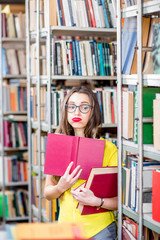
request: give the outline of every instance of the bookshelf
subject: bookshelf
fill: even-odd
[[[29,221],[28,212],[28,208],[27,204],[28,194],[27,155],[28,150],[27,141],[27,109],[26,82],[25,59],[25,27],[23,24],[23,35],[22,33],[22,29],[17,27],[22,27],[22,21],[20,24],[20,16],[25,19],[24,7],[20,7],[14,8],[17,6],[8,5],[8,10],[10,10],[10,17],[6,14],[7,10],[4,12],[6,5],[0,5],[0,16],[1,20],[0,33],[0,57],[2,60],[0,66],[0,94],[1,98],[0,115],[0,168],[1,168],[0,187],[1,209],[1,220],[3,224],[8,223],[24,221]],[[13,20],[11,25],[9,18]],[[19,201],[22,201],[21,207],[19,202]],[[14,25],[14,21],[18,23]],[[7,58],[7,62],[3,60]],[[19,10],[24,12],[20,13]],[[14,206],[12,202],[12,201],[14,201]],[[20,210],[22,207],[23,211]]]
[[[142,38],[143,34],[142,21],[144,16],[159,16],[157,11],[159,5],[159,1],[139,1],[137,0],[137,4],[132,6],[124,7],[126,8],[121,9],[121,1],[118,3],[117,10],[118,15],[117,20],[117,50],[118,48],[117,57],[117,80],[118,82],[117,87],[118,97],[117,95],[118,103],[118,139],[118,161],[119,169],[118,190],[119,194],[118,205],[118,239],[122,239],[122,222],[124,217],[128,217],[136,222],[138,226],[138,239],[142,239],[145,237],[143,228],[146,227],[151,230],[157,233],[157,235],[160,234],[160,223],[153,220],[152,216],[152,212],[146,214],[143,210],[143,169],[144,157],[148,158],[152,161],[159,163],[160,159],[160,151],[154,148],[154,144],[143,144],[143,125],[146,123],[153,123],[153,118],[144,118],[143,115],[144,114],[143,109],[143,93],[144,87],[155,87],[160,88],[160,74],[154,74],[151,72],[148,74],[143,74],[142,59],[143,52],[148,52],[152,50],[152,47],[148,48],[144,47]],[[122,198],[123,190],[122,186],[123,182],[122,162],[123,156],[126,151],[133,154],[137,155],[138,157],[137,177],[138,183],[136,191],[138,191],[139,196],[138,201],[138,212],[134,211],[129,207],[122,203]],[[123,115],[121,110],[123,102],[122,103],[123,92],[122,88],[126,87],[126,86],[131,88],[136,85],[138,88],[138,142],[136,145],[132,139],[125,139],[121,136],[123,136],[122,122],[123,124]],[[122,74],[121,66],[122,62],[122,49],[121,45],[123,41],[122,24],[122,18],[127,19],[131,18],[136,16],[137,46],[136,44],[137,54],[137,74]]]
[[[51,100],[51,92],[54,92],[54,84],[61,84],[61,89],[67,90],[68,87],[65,84],[66,81],[72,81],[73,84],[77,83],[78,84],[92,83],[93,86],[95,81],[97,85],[102,85],[102,82],[104,86],[116,86],[116,81],[117,81],[116,75],[111,76],[106,76],[106,74],[103,76],[102,75],[96,76],[96,74],[93,75],[83,74],[78,75],[64,74],[63,72],[61,74],[55,74],[53,70],[53,47],[57,41],[61,42],[63,44],[63,41],[75,38],[75,41],[79,42],[79,41],[86,40],[98,39],[97,42],[110,42],[116,40],[116,34],[117,34],[116,28],[104,28],[104,27],[62,26],[59,24],[55,26],[51,25],[50,17],[53,12],[49,14],[50,2],[49,0],[45,2],[45,9],[43,8],[42,1],[26,1],[26,19],[27,19],[27,44],[26,44],[26,49],[27,49],[27,82],[28,82],[28,95],[31,91],[33,94],[31,94],[34,100],[31,99],[31,101],[36,101],[36,115],[30,103],[30,98],[28,103],[28,115],[32,117],[28,119],[28,135],[29,135],[28,146],[29,146],[29,175],[30,175],[29,197],[32,195],[31,187],[32,187],[31,173],[34,172],[37,178],[38,208],[37,211],[34,210],[36,209],[31,199],[29,199],[30,212],[30,222],[35,215],[37,216],[37,221],[41,222],[46,219],[46,214],[42,206],[43,192],[42,193],[41,178],[46,176],[43,175],[44,154],[45,154],[45,147],[41,145],[46,141],[45,138],[49,132],[54,132],[57,127],[57,123],[55,123],[52,118],[54,117],[51,115],[52,105]],[[116,135],[117,123],[104,123],[101,125],[104,133],[108,131],[114,132]],[[44,102],[42,101],[43,96],[41,91],[44,91],[41,89],[46,88],[45,92],[46,95],[47,114],[47,123],[45,118],[42,120],[42,116],[44,114],[42,108],[44,108]],[[30,23],[30,10],[33,13],[33,9],[30,8],[31,5],[33,7],[32,3],[34,2],[34,6],[36,13],[34,17],[36,19],[36,26],[34,26]],[[35,63],[36,73],[34,72],[34,69],[31,70],[30,59],[34,56],[37,62]],[[42,61],[46,61],[46,72],[44,74],[41,67]],[[46,54],[41,54],[41,46],[44,45],[46,46]],[[33,42],[35,45],[36,52],[32,52],[31,48]],[[35,155],[33,156],[33,150],[37,142],[36,150],[35,151]],[[33,159],[37,158],[36,165],[33,164]],[[45,25],[43,24],[43,16],[46,22]],[[60,41],[57,36],[61,36],[62,38]],[[35,99],[34,91],[36,92],[36,100]],[[57,1],[54,1],[55,4],[59,3]],[[42,135],[45,137],[42,141]],[[52,221],[51,215],[49,220]],[[34,74],[31,74],[32,71],[33,70]],[[50,205],[50,212],[51,212],[51,205]],[[69,86],[70,89],[73,85]],[[48,13],[45,15],[45,12]]]

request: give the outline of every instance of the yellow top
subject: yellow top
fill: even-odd
[[[90,238],[102,230],[114,221],[115,221],[114,215],[113,211],[110,211],[102,213],[86,215],[81,215],[80,211],[76,207],[78,203],[76,200],[74,200],[70,192],[71,189],[68,189],[63,195],[60,200],[60,210],[58,222],[79,222],[83,223],[86,232],[87,238]],[[105,146],[103,162],[103,166],[117,166],[117,150],[116,146],[112,143],[106,140],[105,141]],[[86,181],[84,180],[79,179],[71,188],[75,188],[82,184],[82,183]]]

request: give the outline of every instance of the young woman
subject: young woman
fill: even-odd
[[[98,240],[103,240],[116,239],[116,226],[113,211],[117,209],[117,197],[103,199],[96,197],[92,191],[81,188],[81,191],[74,189],[82,184],[86,180],[79,179],[82,170],[81,166],[77,166],[71,174],[70,171],[73,163],[71,162],[62,177],[57,177],[48,175],[46,179],[45,190],[45,197],[49,200],[61,197],[60,198],[60,207],[59,222],[83,222],[86,232],[87,238],[91,238]],[[95,94],[91,89],[81,86],[83,87],[74,87],[65,98],[62,107],[62,115],[60,124],[56,132],[59,133],[76,136],[91,138],[96,137],[101,120],[100,108]],[[103,166],[117,166],[117,150],[116,146],[105,139],[105,148],[103,162]],[[112,211],[101,213],[86,215],[81,215],[80,211],[76,207],[78,202],[85,205],[95,206],[105,208]]]

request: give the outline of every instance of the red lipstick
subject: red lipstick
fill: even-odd
[[[77,122],[81,121],[83,119],[76,117],[75,116],[72,120],[72,121]]]

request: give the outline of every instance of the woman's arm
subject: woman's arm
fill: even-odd
[[[82,187],[83,188],[75,189],[77,190],[72,189],[71,192],[72,195],[74,199],[78,201],[79,203],[83,205],[96,206],[96,207],[100,206],[101,202],[101,198],[96,197],[92,191]],[[117,210],[118,206],[118,197],[115,197],[111,198],[104,198],[104,202],[102,207],[109,210]]]
[[[55,177],[50,175],[47,175],[46,180],[44,192],[45,197],[49,200],[55,199],[60,197],[62,193],[66,191],[68,189],[73,186],[78,179],[81,173],[82,169],[80,169],[80,166],[77,166],[71,174],[70,173],[71,168],[73,164],[73,162],[71,162],[68,166],[63,176],[61,177],[60,177],[59,181],[56,181]]]

